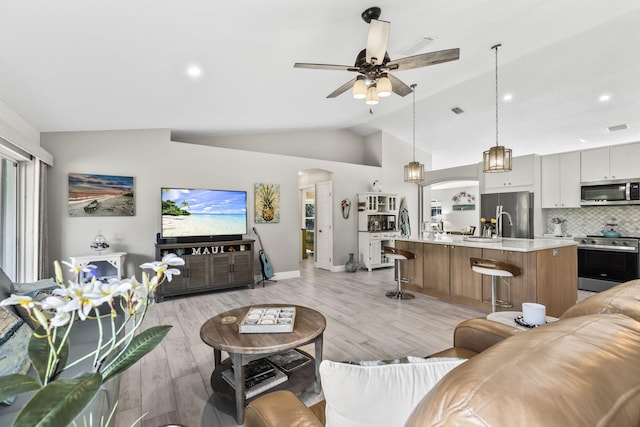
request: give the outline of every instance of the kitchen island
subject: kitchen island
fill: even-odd
[[[500,278],[498,279],[497,294],[498,299],[512,302],[512,308],[503,309],[520,311],[522,302],[537,302],[546,306],[547,315],[558,317],[568,308],[577,302],[577,247],[575,241],[563,239],[504,239],[487,243],[475,241],[465,241],[462,236],[448,236],[437,239],[420,239],[402,238],[395,241],[395,247],[413,252],[417,257],[413,260],[402,261],[402,275],[410,281],[403,286],[407,290],[414,291],[490,312],[491,286],[491,277],[472,272],[469,259],[473,257],[491,259],[510,263],[522,269],[522,276],[506,278],[509,286]]]

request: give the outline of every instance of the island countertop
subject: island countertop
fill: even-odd
[[[406,238],[402,237],[394,240],[400,241],[448,245],[455,245],[464,247],[501,250],[520,252],[531,252],[567,246],[576,246],[577,242],[567,239],[539,238],[533,239],[511,238],[504,238],[498,242],[477,242],[464,240],[464,236],[460,235],[446,235],[439,238],[426,239],[412,238],[410,237]]]

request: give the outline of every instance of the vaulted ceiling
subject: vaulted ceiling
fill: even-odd
[[[124,129],[169,128],[179,135],[235,135],[321,129],[348,129],[363,135],[381,130],[412,142],[411,96],[383,98],[378,106],[370,107],[346,93],[332,100],[325,97],[355,75],[341,71],[293,69],[294,61],[351,65],[366,42],[368,27],[359,14],[372,5],[382,8],[381,19],[392,22],[388,50],[392,60],[405,56],[407,48],[424,37],[435,39],[413,54],[459,47],[460,60],[395,74],[407,84],[417,83],[416,142],[420,149],[432,152],[434,169],[479,162],[482,151],[495,143],[495,58],[491,46],[499,42],[499,92],[513,94],[511,102],[500,101],[500,143],[513,149],[514,155],[558,152],[640,140],[640,4],[635,0],[598,1],[592,0],[452,0],[448,1],[382,0],[376,2],[357,0],[276,0],[96,1],[5,0],[0,5],[0,99],[42,132]],[[185,70],[192,64],[203,70],[199,78],[189,78]],[[629,129],[610,133],[606,127],[627,124]],[[450,110],[455,106],[465,111],[457,116]],[[609,94],[608,102],[598,99]]]

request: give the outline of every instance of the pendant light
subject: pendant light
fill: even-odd
[[[419,183],[424,180],[424,169],[423,165],[415,160],[415,149],[416,145],[415,138],[415,93],[416,83],[411,85],[413,96],[413,161],[404,166],[404,182]]]
[[[499,104],[498,95],[498,49],[502,44],[497,44],[492,47],[495,51],[495,102],[496,124],[496,145],[483,152],[483,172],[488,173],[507,172],[512,170],[512,150],[499,145],[498,134],[498,108]]]

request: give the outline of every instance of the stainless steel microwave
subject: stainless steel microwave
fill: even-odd
[[[582,183],[581,188],[581,206],[588,206],[613,205],[629,205],[640,204],[640,180],[635,182],[625,181],[614,181],[587,183]]]

